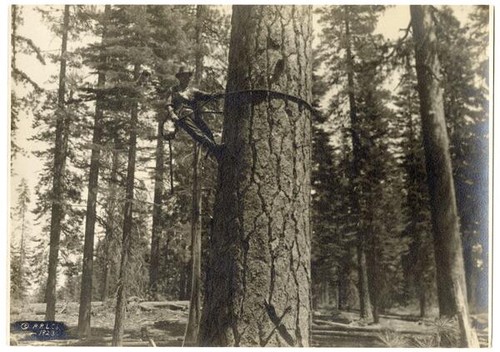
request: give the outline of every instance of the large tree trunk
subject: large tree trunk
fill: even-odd
[[[214,214],[214,223],[210,241],[211,254],[199,341],[200,346],[309,346],[311,316],[310,303],[310,169],[311,137],[310,114],[306,109],[291,101],[242,95],[233,95],[226,98],[223,142],[226,146],[225,154],[220,164]],[[310,6],[235,6],[233,10],[227,91],[231,92],[252,89],[265,88],[284,92],[311,101],[312,33],[312,19]]]
[[[92,279],[93,275],[94,239],[95,235],[96,211],[98,188],[98,182],[100,163],[100,154],[102,130],[102,122],[104,114],[102,106],[102,97],[98,97],[96,102],[90,166],[86,212],[85,233],[83,255],[82,275],[80,297],[78,328],[79,339],[90,337],[91,333],[91,305],[93,286]],[[105,82],[105,74],[101,68],[98,74],[98,80],[97,84],[99,88],[104,88]],[[105,5],[105,16],[110,9],[110,5]],[[101,63],[105,64],[105,58],[103,53],[101,53]],[[105,28],[102,35],[102,41],[105,42]]]
[[[188,323],[186,329],[183,345],[188,346],[196,345],[198,338],[201,313],[201,238],[202,226],[201,209],[202,205],[201,168],[201,149],[197,143],[194,143],[193,152],[193,168],[192,175],[193,179],[192,192],[191,223],[191,260],[192,264],[191,275],[191,290]],[[203,66],[202,36],[203,12],[204,9],[202,5],[197,5],[196,10],[196,19],[195,38],[197,46],[195,56],[195,75],[194,73],[195,84],[200,85],[202,76]]]
[[[123,340],[124,322],[126,311],[126,303],[129,269],[129,257],[132,246],[133,207],[134,195],[134,186],[137,140],[138,108],[138,102],[132,102],[130,128],[128,147],[128,155],[126,187],[126,193],[124,209],[123,229],[121,258],[115,315],[115,320],[112,343],[113,346],[121,346]],[[139,78],[140,65],[135,63],[134,72],[134,82]]]
[[[46,290],[46,307],[45,320],[50,321],[55,320],[56,291],[57,279],[57,271],[60,239],[64,214],[63,199],[64,195],[64,179],[69,128],[69,118],[65,110],[66,76],[67,52],[68,33],[69,29],[70,6],[65,4],[62,31],[62,37],[60,66],[58,96],[58,107],[56,113],[57,118],[55,135],[54,155],[53,178],[52,192],[51,194],[52,204],[50,228],[50,238],[49,261],[48,274]]]
[[[372,312],[369,292],[368,275],[366,256],[366,243],[364,231],[360,223],[362,215],[359,201],[360,193],[358,189],[360,174],[361,148],[359,141],[359,123],[357,113],[357,106],[355,97],[354,70],[354,65],[351,47],[351,39],[349,13],[350,7],[345,5],[345,16],[344,20],[346,39],[346,59],[348,86],[349,111],[351,127],[353,154],[351,177],[353,192],[351,192],[351,205],[353,209],[353,214],[359,218],[356,224],[357,246],[358,282],[358,288],[360,307],[360,317],[370,320],[372,319]]]
[[[457,316],[459,324],[462,347],[479,347],[475,332],[470,328],[464,270],[463,254],[458,219],[447,132],[445,122],[443,103],[443,93],[439,83],[440,71],[440,66],[436,50],[437,42],[433,24],[432,6],[411,6],[411,14],[415,45],[415,51],[418,88],[426,162],[427,176],[431,206],[431,213],[435,247],[435,253],[437,272],[438,297],[441,316]]]

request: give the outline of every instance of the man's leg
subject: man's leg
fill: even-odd
[[[193,121],[199,128],[202,132],[212,140],[214,141],[215,139],[212,132],[209,127],[206,123],[201,117],[201,114],[195,112],[194,115]]]
[[[178,126],[184,129],[189,135],[203,146],[208,149],[208,151],[212,154],[218,159],[221,155],[221,146],[217,145],[213,138],[210,138],[193,120],[191,116],[189,116],[184,118],[177,121]]]

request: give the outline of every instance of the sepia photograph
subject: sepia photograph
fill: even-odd
[[[6,341],[9,346],[154,347],[492,348],[492,175],[493,5],[356,4],[327,2],[320,4],[195,4],[63,4],[7,4],[7,51],[8,189],[6,251]]]

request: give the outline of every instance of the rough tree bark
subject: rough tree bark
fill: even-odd
[[[91,156],[88,186],[85,229],[81,286],[79,311],[78,330],[79,338],[82,339],[91,336],[91,311],[93,267],[95,226],[96,220],[96,210],[100,161],[100,154],[102,130],[102,121],[104,116],[104,112],[102,106],[102,97],[98,97],[96,101]],[[101,66],[98,75],[98,80],[97,84],[99,88],[104,88],[105,82],[105,74]],[[101,64],[105,64],[105,56],[101,53],[100,58]],[[104,17],[110,10],[110,5],[105,6]],[[102,37],[103,44],[105,40],[106,30],[104,26]]]
[[[70,14],[70,6],[65,4],[62,31],[62,37],[58,95],[58,105],[56,113],[57,120],[56,124],[54,152],[53,181],[51,197],[52,203],[50,229],[50,241],[48,275],[45,297],[47,305],[46,306],[45,320],[51,321],[55,320],[57,272],[60,239],[62,228],[62,222],[64,218],[63,196],[64,190],[64,179],[68,139],[69,119],[65,110],[66,76],[67,54],[67,48]]]
[[[115,314],[115,319],[112,342],[112,346],[121,346],[123,341],[124,321],[126,313],[126,303],[129,269],[129,256],[131,247],[133,218],[134,185],[135,171],[137,140],[138,108],[138,102],[133,102],[131,109],[131,117],[129,131],[127,174],[126,184],[123,227],[122,246],[120,269],[117,293],[117,300]],[[134,70],[134,81],[138,80],[140,72],[140,65],[135,63]]]
[[[354,65],[351,47],[351,37],[349,15],[350,6],[345,6],[345,16],[344,20],[346,40],[346,58],[349,110],[351,127],[353,154],[351,182],[355,191],[351,192],[351,203],[353,210],[353,214],[357,215],[361,220],[361,207],[359,203],[359,191],[357,185],[359,184],[361,152],[359,142],[356,134],[359,134],[359,124],[357,112],[357,107],[355,95],[354,72]],[[357,248],[358,280],[358,288],[360,307],[360,317],[369,320],[373,319],[370,299],[366,252],[366,242],[364,230],[357,221],[356,224]]]
[[[191,260],[192,264],[191,275],[191,290],[188,322],[183,342],[183,346],[193,346],[197,344],[201,314],[201,236],[202,226],[201,209],[202,205],[201,174],[201,149],[198,143],[194,143],[193,152],[193,167],[192,176],[193,180],[192,191],[191,224]],[[203,67],[202,36],[202,29],[203,13],[204,9],[203,5],[197,5],[196,10],[196,16],[195,39],[197,48],[195,55],[195,69],[194,78],[195,84],[199,86],[201,82]]]
[[[310,114],[304,107],[287,100],[241,95],[226,96],[223,142],[226,146],[225,154],[220,164],[212,234],[210,240],[210,261],[200,331],[199,346],[309,346],[311,317],[310,302],[310,169],[311,137]],[[238,6],[233,7],[227,91],[231,92],[251,89],[270,89],[284,92],[311,102],[312,42],[312,19],[310,6]]]
[[[427,175],[430,198],[432,225],[434,240],[437,275],[438,297],[441,316],[457,316],[458,320],[462,347],[479,347],[476,335],[470,325],[465,280],[463,256],[452,171],[448,137],[446,128],[443,103],[443,93],[439,82],[440,72],[440,65],[437,54],[437,41],[434,29],[432,11],[432,6],[410,6],[411,18],[415,44],[415,54],[419,96]]]

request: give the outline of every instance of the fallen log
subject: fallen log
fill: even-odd
[[[371,338],[378,339],[377,334],[377,332],[371,332],[347,331],[314,331],[313,329],[312,334],[313,337],[328,336],[345,336],[352,337]]]
[[[147,301],[138,303],[139,308],[145,311],[151,311],[155,309],[167,309],[177,311],[185,311],[189,308],[188,302],[170,302],[166,301],[162,302],[145,302]]]
[[[383,333],[387,331],[391,331],[397,334],[408,335],[423,335],[421,336],[431,335],[435,334],[435,331],[427,330],[429,331],[423,331],[401,330],[382,329],[362,330],[351,330],[347,329],[343,330],[323,329],[317,329],[313,327],[312,332],[313,334],[317,334],[319,335],[324,334],[335,333],[339,332],[355,334],[359,333],[363,333],[370,334],[374,336],[378,334]]]

